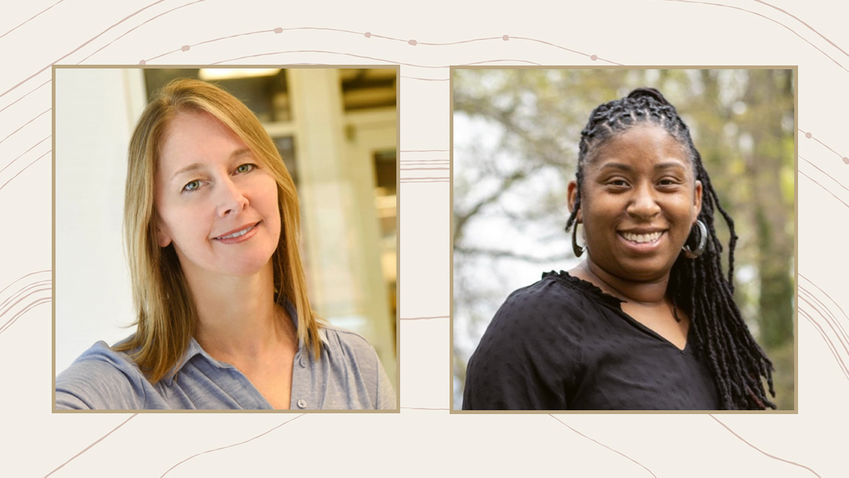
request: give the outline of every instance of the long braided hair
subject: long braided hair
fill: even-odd
[[[715,381],[723,409],[756,409],[775,408],[775,404],[767,398],[763,382],[765,377],[770,395],[774,396],[772,363],[752,337],[733,298],[734,251],[737,239],[732,218],[722,207],[698,152],[694,145],[688,128],[672,105],[654,88],[637,88],[626,97],[601,104],[593,110],[581,136],[576,176],[577,188],[576,199],[566,225],[566,231],[575,226],[576,217],[581,204],[581,194],[584,168],[594,152],[610,138],[640,123],[651,123],[662,127],[680,143],[689,153],[697,180],[701,181],[703,188],[702,208],[698,218],[705,224],[709,235],[703,255],[693,260],[681,253],[671,269],[667,292],[674,306],[679,307],[689,315],[702,356],[709,365]],[[727,277],[722,273],[721,260],[722,247],[714,227],[714,210],[719,211],[730,231],[729,248],[729,264]]]

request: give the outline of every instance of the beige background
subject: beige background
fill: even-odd
[[[849,425],[849,339],[849,299],[845,294],[847,220],[849,211],[849,143],[846,114],[849,109],[849,31],[846,27],[847,9],[828,2],[696,2],[645,0],[585,2],[561,6],[542,0],[532,0],[495,7],[493,2],[346,2],[338,7],[286,2],[32,0],[3,7],[0,26],[0,224],[0,371],[4,385],[0,408],[0,476],[96,476],[119,470],[126,476],[260,476],[293,473],[339,476],[526,476],[534,474],[592,476],[700,476],[845,477],[845,431]],[[611,62],[633,65],[799,65],[799,214],[798,415],[577,415],[449,415],[449,70],[451,64],[581,65]],[[151,64],[400,63],[400,238],[400,317],[401,414],[51,414],[50,409],[51,361],[51,64],[137,64],[143,60]]]

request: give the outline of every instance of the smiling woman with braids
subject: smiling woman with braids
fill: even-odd
[[[496,314],[468,364],[463,409],[561,410],[566,409],[672,409],[695,410],[775,408],[765,391],[764,380],[774,397],[771,362],[753,339],[734,301],[732,279],[736,237],[732,218],[723,210],[687,127],[671,104],[654,88],[638,88],[625,97],[597,106],[581,134],[576,178],[567,186],[570,215],[565,229],[572,229],[573,252],[586,259],[569,272],[546,273],[539,282],[514,292]],[[722,247],[714,228],[714,213],[718,211],[730,228],[728,275],[724,275],[720,264]],[[584,246],[579,245],[577,226],[583,226]]]

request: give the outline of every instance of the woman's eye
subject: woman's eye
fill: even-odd
[[[196,190],[200,187],[201,183],[199,180],[193,180],[184,185],[182,189],[183,192],[191,192]]]
[[[251,171],[255,169],[257,165],[250,163],[247,163],[240,165],[234,170],[238,173],[246,173]]]
[[[628,184],[626,180],[619,178],[614,178],[609,180],[608,180],[606,184],[610,186],[617,187],[626,187]]]

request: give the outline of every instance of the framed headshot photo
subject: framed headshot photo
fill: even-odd
[[[53,247],[54,301],[54,410],[398,410],[399,383],[397,318],[398,262],[398,67],[212,67],[191,65],[176,67],[54,67]]]
[[[607,68],[467,67],[452,68],[452,411],[771,411],[797,413],[797,322],[796,67],[735,67],[611,67]]]

